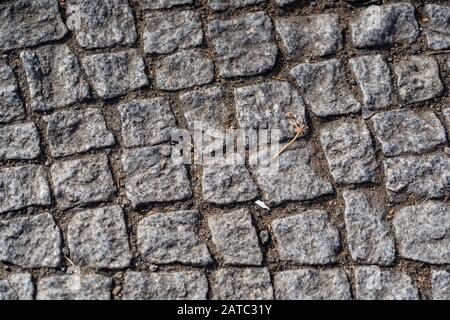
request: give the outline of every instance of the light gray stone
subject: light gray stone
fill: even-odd
[[[208,0],[208,3],[211,8],[215,11],[223,11],[229,9],[233,9],[243,7],[245,6],[258,4],[266,2],[266,0]]]
[[[21,100],[18,91],[18,87],[15,75],[13,71],[10,66],[5,63],[0,56],[0,123],[5,123],[21,119],[25,116],[25,111]]]
[[[179,5],[184,5],[193,4],[195,0],[142,0],[141,3],[143,9],[164,9]]]
[[[0,161],[13,160],[29,160],[37,158],[41,154],[40,143],[40,138],[35,123],[25,123],[21,124],[13,125],[0,128]]]
[[[446,6],[442,6],[433,4],[425,4],[425,11],[429,18],[428,26],[425,31],[427,38],[428,47],[434,50],[441,50],[450,48],[450,7]]]
[[[442,113],[443,113],[445,123],[447,130],[447,132],[450,132],[450,108],[446,108],[448,109],[444,109]]]
[[[282,7],[288,5],[298,2],[300,0],[275,0],[275,2],[278,6]]]
[[[19,273],[10,275],[4,279],[0,279],[0,300],[33,300],[34,292],[34,287],[30,273]]]
[[[443,271],[433,270],[431,274],[432,294],[432,299],[435,300],[450,300],[450,273],[446,271]]]

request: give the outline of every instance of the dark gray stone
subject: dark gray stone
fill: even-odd
[[[223,11],[227,9],[233,9],[242,7],[250,5],[260,4],[261,3],[266,2],[266,0],[208,0],[208,3],[211,8],[215,11]]]
[[[21,100],[18,91],[18,87],[15,75],[12,69],[5,63],[0,56],[0,123],[5,123],[10,122],[21,119],[25,116],[25,111]]]
[[[442,6],[433,4],[425,4],[425,11],[429,18],[428,26],[425,31],[427,38],[428,47],[434,50],[441,50],[450,48],[450,7],[446,6]]]
[[[39,157],[41,152],[40,145],[40,138],[35,123],[25,123],[21,124],[13,125],[0,128],[0,161],[13,160],[30,160]]]
[[[450,300],[450,273],[446,271],[441,271],[435,270],[431,273],[432,295],[432,299],[435,300]]]

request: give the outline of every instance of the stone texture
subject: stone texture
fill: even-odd
[[[273,300],[273,288],[271,282],[269,270],[266,268],[253,268],[237,269],[233,268],[231,269],[219,269],[215,271],[213,276],[214,278],[212,285],[213,291],[214,292],[213,299],[220,300]]]
[[[435,300],[450,300],[450,273],[446,271],[441,271],[433,270],[431,274],[432,294],[432,299]]]
[[[212,240],[223,259],[225,265],[262,265],[263,258],[255,228],[253,224],[250,212],[246,209],[241,209],[229,213],[211,216],[208,219],[208,225],[211,231]]]
[[[397,43],[405,43],[409,44],[413,42],[418,38],[420,33],[418,24],[415,18],[415,10],[413,4],[404,2],[406,3],[397,3],[379,6],[370,6],[362,10],[357,17],[350,22],[351,34],[354,47],[361,48],[388,45],[393,45]]]
[[[394,217],[393,224],[394,225],[399,254],[405,258],[435,264],[450,264],[450,207],[445,203],[434,201],[427,201],[422,203],[406,207],[398,211]]]
[[[21,119],[25,116],[25,111],[21,100],[18,91],[18,87],[15,75],[13,71],[10,66],[5,63],[4,59],[0,58],[0,123],[5,123]]]
[[[75,34],[75,38],[81,47],[87,49],[104,48],[119,45],[131,46],[137,41],[137,35],[134,23],[133,14],[127,0],[102,0],[98,1],[82,0],[69,0],[67,10],[67,25]]]
[[[312,113],[320,117],[345,114],[357,112],[361,110],[361,106],[352,93],[347,85],[343,81],[345,78],[343,64],[338,60],[335,59],[316,63],[309,63],[301,64],[293,68],[290,73],[296,80],[302,94]]]
[[[136,272],[127,272],[125,276],[123,294],[123,300],[206,300],[208,291],[208,282],[204,273],[199,271],[183,271],[179,272],[144,273]]]
[[[40,145],[40,138],[35,123],[23,123],[25,124],[20,124],[3,127],[0,127],[0,161],[13,160],[29,160],[37,158],[41,154]]]
[[[161,12],[151,12],[145,15],[145,24],[143,36],[144,48],[145,53],[150,54],[156,53],[159,54],[166,54],[171,53],[179,49],[189,49],[201,45],[203,41],[203,33],[202,26],[199,14],[194,11],[186,10],[187,11]]]
[[[19,218],[7,220],[0,220],[0,261],[13,264],[25,268],[33,268],[48,267],[50,268],[59,267],[61,260],[60,254],[61,240],[60,232],[51,215],[49,214],[40,214],[35,216]]]
[[[365,267],[358,267],[355,272],[356,282],[356,299],[361,300],[418,300],[419,298],[418,288],[410,276],[402,272],[396,271],[383,271],[379,268],[374,266],[367,266]]]
[[[276,272],[274,276],[275,297],[279,300],[351,300],[351,294],[349,282],[345,271],[341,269],[320,270],[309,268],[304,269]]]
[[[243,7],[245,6],[258,4],[266,2],[266,0],[208,0],[208,3],[211,8],[215,11],[223,11],[227,9],[233,9]]]
[[[351,184],[369,182],[373,182],[376,180],[377,164],[369,130],[363,121],[359,120],[355,121],[351,120],[345,120],[332,123],[323,127],[320,133],[320,139],[332,176],[337,184]]]
[[[130,92],[141,88],[149,84],[149,80],[145,72],[145,67],[143,59],[139,56],[135,50],[129,50],[113,53],[103,53],[86,56],[81,59],[82,65],[88,77],[91,84],[99,96],[103,99],[109,99],[124,95]]]
[[[51,172],[54,190],[54,195],[57,201],[58,207],[62,209],[66,209],[78,206],[83,206],[111,200],[116,190],[108,164],[108,158],[104,155],[97,155],[81,159],[70,160],[62,162],[57,162],[52,165]]]
[[[48,140],[50,151],[54,157],[58,157],[67,156],[79,153],[83,153],[95,149],[109,147],[115,144],[115,140],[113,135],[107,128],[101,110],[88,108],[83,110],[60,111],[56,112],[51,115],[43,117],[46,124],[46,135]]]
[[[178,212],[159,213],[148,216],[142,219],[138,224],[137,237],[138,248],[142,258],[150,263],[165,264],[178,263],[192,265],[207,265],[213,262],[207,246],[205,242],[201,240],[198,234],[201,221],[200,214],[196,211],[176,211]]]
[[[170,8],[174,6],[188,4],[193,4],[195,0],[142,0],[141,3],[143,9],[163,9]]]
[[[66,36],[67,30],[61,19],[57,0],[17,0],[15,1],[3,1],[0,5],[0,51],[8,51],[14,49],[34,46],[46,42],[58,40]]]
[[[3,279],[0,278],[0,301],[5,300],[33,300],[34,292],[35,291],[31,276],[29,273],[19,273],[15,274],[10,274],[7,278]]]
[[[51,197],[50,190],[45,172],[42,166],[32,165],[24,166],[0,169],[0,213],[21,209],[32,206],[46,206],[51,204]]]
[[[434,50],[441,50],[450,48],[450,7],[446,6],[442,6],[433,4],[425,4],[425,11],[429,19],[428,27],[424,30],[427,38],[428,47]]]
[[[343,196],[345,203],[345,210],[344,215],[347,234],[347,242],[353,260],[359,263],[370,264],[389,265],[394,262],[396,252],[393,234],[391,232],[386,219],[386,210],[383,204],[380,200],[381,194],[370,191],[344,191]]]
[[[230,20],[214,20],[209,23],[209,36],[218,56],[220,67],[220,75],[225,78],[241,76],[251,76],[263,73],[273,68],[275,64],[278,51],[273,34],[273,27],[269,16],[264,12],[256,12],[240,16]]]
[[[118,205],[84,211],[73,216],[68,226],[67,233],[67,240],[72,260],[75,265],[96,268],[119,269],[124,268],[129,266],[132,255],[130,250],[126,228],[122,210]]]
[[[288,5],[298,2],[300,0],[275,0],[275,2],[278,6],[282,7]]]
[[[377,139],[381,142],[383,153],[388,156],[395,156],[410,152],[413,153],[420,153],[431,149],[447,141],[444,127],[433,112],[424,112],[421,114],[406,110],[396,110],[377,114],[372,117],[373,124]]]
[[[446,108],[448,109],[444,109],[442,113],[444,117],[445,124],[447,129],[447,132],[450,132],[450,108]]]
[[[340,239],[338,229],[332,225],[327,212],[319,210],[311,210],[306,212],[283,218],[275,219],[272,223],[272,229],[276,239],[277,249],[280,259],[283,261],[301,264],[316,265],[320,265],[333,263],[337,261],[337,256],[340,250]]]

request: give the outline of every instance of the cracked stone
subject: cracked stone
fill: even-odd
[[[55,157],[59,157],[83,153],[95,149],[109,147],[115,144],[115,140],[113,135],[107,128],[107,126],[100,109],[85,109],[81,110],[59,111],[43,118],[46,123],[46,133],[51,153]]]
[[[429,19],[429,23],[427,28],[425,28],[425,32],[427,39],[428,47],[434,50],[441,50],[450,48],[450,7],[445,6],[441,6],[433,4],[425,4],[425,11]]]
[[[0,261],[13,264],[25,268],[38,268],[45,267],[54,268],[59,266],[61,261],[61,237],[60,232],[53,218],[50,214],[40,214],[35,216],[5,220],[0,220]]]
[[[0,300],[33,300],[34,292],[35,291],[31,276],[29,273],[19,273],[15,274],[12,274],[3,280],[0,277]]]
[[[306,101],[312,112],[319,117],[324,117],[332,115],[339,115],[360,112],[361,106],[352,93],[347,85],[343,81],[345,77],[343,64],[338,60],[335,59],[317,63],[309,63],[301,64],[293,68],[290,73],[296,80]]]
[[[433,270],[431,275],[432,293],[432,299],[435,300],[450,300],[450,273],[446,271],[443,271]]]
[[[143,9],[165,9],[170,8],[174,6],[189,4],[193,4],[195,0],[141,0],[141,5]]]
[[[273,33],[273,26],[270,17],[264,12],[256,12],[244,15],[231,20],[214,20],[209,23],[209,35],[218,57],[220,66],[220,75],[225,78],[244,76],[254,76],[265,72],[271,69],[275,66],[278,50]]]
[[[119,269],[128,267],[132,256],[129,245],[127,232],[122,209],[117,205],[110,206],[86,211],[77,214],[72,218],[68,226],[67,233],[67,239],[71,257],[75,265],[96,268]]]
[[[19,90],[14,72],[3,60],[0,56],[0,124],[22,119],[25,115],[25,111],[18,91]]]
[[[233,9],[240,8],[245,6],[258,4],[266,2],[266,0],[208,0],[208,3],[211,8],[215,11],[223,11],[229,9]]]
[[[279,256],[282,261],[312,265],[320,265],[333,263],[337,261],[339,251],[341,250],[339,233],[336,227],[332,225],[331,221],[327,212],[319,210],[311,210],[303,213],[283,218],[275,219],[272,223],[272,228],[277,241],[277,249]]]
[[[39,157],[41,153],[40,144],[40,138],[35,123],[25,123],[16,125],[6,126],[0,129],[0,161],[13,160],[31,160]]]
[[[137,238],[138,247],[142,258],[150,263],[159,264],[165,264],[178,263],[203,266],[211,264],[213,261],[206,244],[198,235],[201,221],[201,215],[196,211],[176,211],[178,212],[160,213],[154,214],[144,218],[138,223]]]

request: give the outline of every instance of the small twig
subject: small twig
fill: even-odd
[[[290,119],[295,128],[295,136],[284,146],[271,158],[271,162],[272,161],[282,154],[282,153],[294,143],[305,130],[305,127],[302,125],[297,123],[293,114],[288,112],[287,117],[289,121]]]
[[[424,55],[431,55],[435,54],[448,53],[450,52],[450,50],[442,50],[440,51],[436,51],[424,53]]]

